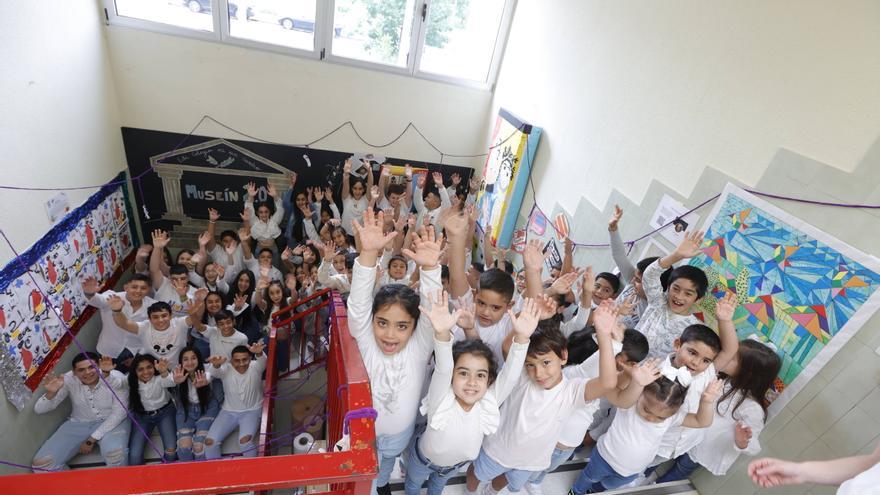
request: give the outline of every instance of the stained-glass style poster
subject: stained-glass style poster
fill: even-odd
[[[739,302],[734,321],[740,338],[756,338],[773,346],[784,363],[772,395],[771,415],[778,412],[834,355],[864,324],[880,305],[880,260],[854,248],[765,201],[728,183],[705,227],[706,233],[702,254],[689,262],[703,269],[709,278],[710,291],[717,298],[726,291],[735,291]],[[706,297],[702,303],[702,311],[714,316],[714,298]]]

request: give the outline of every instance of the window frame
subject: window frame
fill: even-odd
[[[266,51],[308,59],[405,76],[459,86],[489,91],[493,91],[498,77],[516,6],[518,0],[505,0],[486,80],[478,81],[424,71],[419,68],[427,32],[427,17],[421,14],[431,8],[431,0],[414,0],[413,11],[407,66],[403,67],[333,54],[335,0],[316,0],[315,27],[313,34],[314,50],[309,50],[232,36],[227,12],[229,0],[211,0],[213,33],[149,20],[117,15],[115,0],[102,0],[106,25],[137,29],[170,35]]]

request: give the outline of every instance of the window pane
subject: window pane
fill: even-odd
[[[289,47],[313,51],[316,13],[316,0],[228,0],[230,36]],[[247,16],[243,15],[246,10]]]
[[[118,16],[129,17],[203,31],[213,32],[213,19],[211,13],[212,8],[211,0],[115,0],[116,12]]]
[[[420,61],[420,71],[478,81],[486,81],[493,56],[505,4],[505,0],[431,0],[429,4],[424,47]]]
[[[415,0],[337,0],[335,4],[334,21],[334,36],[332,50],[333,55],[403,67],[407,67],[407,58],[411,41]]]

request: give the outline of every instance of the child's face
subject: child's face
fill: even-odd
[[[238,243],[238,241],[236,241],[234,237],[228,235],[221,238],[221,242],[226,249],[237,247]]]
[[[480,289],[475,296],[475,315],[478,323],[483,327],[487,327],[493,325],[502,319],[505,314],[512,304],[506,297],[498,292],[488,289]]]
[[[302,284],[305,278],[306,273],[304,267],[302,266],[297,266],[295,273],[296,280]]]
[[[669,308],[674,313],[680,315],[687,315],[691,313],[691,306],[699,300],[697,287],[691,280],[684,278],[676,278],[669,286],[667,295]]]
[[[183,286],[188,284],[188,274],[171,274],[169,278],[172,283],[172,285],[177,286]]]
[[[257,215],[260,220],[264,222],[267,222],[271,216],[269,208],[266,206],[260,206],[257,210]]]
[[[161,331],[167,330],[169,328],[171,319],[171,313],[166,310],[159,310],[161,311],[156,311],[149,314],[149,319],[152,325],[156,330]]]
[[[233,318],[226,318],[216,322],[217,328],[223,337],[230,337],[235,333],[234,322]]]
[[[316,261],[316,257],[314,253],[311,249],[307,248],[303,250],[302,255],[304,264],[313,265]]]
[[[355,182],[351,187],[351,191],[352,195],[356,200],[361,198],[365,191],[365,186],[360,182]]]
[[[206,280],[210,282],[215,282],[219,275],[216,267],[213,263],[209,263],[205,268],[204,272]]]
[[[316,265],[312,265],[310,269],[310,276],[312,280],[317,280],[318,268]]]
[[[268,291],[268,295],[270,300],[273,305],[279,305],[282,303],[283,295],[283,291],[279,284],[274,284],[269,287]]]
[[[205,300],[205,304],[206,312],[212,315],[216,313],[222,309],[222,300],[219,294],[210,294]]]
[[[332,218],[331,214],[327,211],[325,210],[321,210],[320,215],[322,225],[324,223],[325,223],[329,222]]]
[[[406,275],[407,270],[407,266],[405,262],[399,259],[395,259],[390,261],[389,265],[388,270],[389,275],[392,279],[397,280],[403,279]]]
[[[251,357],[250,353],[239,352],[232,354],[231,359],[231,365],[238,373],[242,374],[246,373],[251,361]]]
[[[648,422],[655,423],[661,423],[670,417],[674,415],[677,411],[668,407],[648,393],[642,393],[636,405],[637,412],[641,418]]]
[[[272,267],[272,253],[269,251],[262,251],[258,256],[258,261],[260,266],[265,267]]]
[[[593,301],[596,305],[601,304],[601,302],[614,296],[614,290],[611,284],[606,280],[602,278],[597,278],[595,284],[594,284]]]
[[[97,370],[88,360],[78,361],[73,370],[75,376],[85,385],[89,386],[94,385],[98,382],[99,379]]]
[[[345,264],[345,256],[341,254],[338,254],[334,256],[332,263],[334,268],[338,273],[342,274],[346,273]]]
[[[177,263],[184,265],[190,270],[194,267],[195,263],[192,263],[192,254],[185,251],[183,251],[178,254]]]
[[[373,316],[372,323],[374,337],[379,348],[384,355],[393,355],[402,350],[412,336],[415,325],[415,319],[399,304],[389,304],[377,310]]]
[[[551,389],[561,382],[562,378],[562,369],[567,359],[567,352],[563,350],[563,356],[561,357],[554,352],[550,352],[541,354],[528,354],[525,360],[525,367],[529,377],[535,384],[547,390]]]
[[[489,387],[489,363],[485,357],[467,353],[460,355],[456,361],[452,381],[452,388],[458,402],[465,410],[469,410],[475,403],[482,399]]]
[[[521,270],[516,274],[515,281],[516,290],[520,293],[523,293],[526,287],[526,279],[524,270]]]
[[[137,376],[140,381],[145,383],[150,381],[154,377],[155,373],[155,369],[153,363],[148,360],[142,360],[138,365],[135,371]]]
[[[148,284],[144,281],[140,280],[132,280],[125,284],[126,299],[130,302],[134,303],[141,302],[148,292],[149,288]]]
[[[198,365],[198,359],[194,351],[185,351],[181,356],[181,366],[185,372],[190,373],[196,370]]]
[[[388,201],[391,207],[396,209],[399,205],[401,196],[397,193],[389,193],[387,196]]]
[[[429,210],[433,210],[440,207],[441,201],[440,196],[432,192],[426,194],[424,201],[425,207]]]
[[[713,361],[717,355],[717,352],[705,343],[700,341],[691,341],[682,343],[677,338],[674,344],[675,348],[675,352],[673,360],[673,366],[678,367],[684,366],[694,375],[698,374],[706,370]]]
[[[307,198],[305,194],[301,193],[300,193],[296,195],[295,202],[297,209],[302,209],[307,203]]]
[[[339,247],[348,247],[348,242],[346,236],[343,230],[340,229],[333,232],[332,237],[333,242]]]
[[[642,299],[646,299],[642,282],[642,274],[637,268],[634,272],[633,277],[631,281],[639,298]]]
[[[243,293],[249,290],[251,284],[249,279],[246,275],[242,274],[238,279],[236,284],[239,291]]]

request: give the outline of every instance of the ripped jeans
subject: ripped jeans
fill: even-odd
[[[262,413],[262,407],[248,411],[230,411],[222,409],[215,419],[210,428],[205,442],[206,448],[206,459],[217,459],[221,457],[221,446],[226,437],[238,427],[239,448],[243,457],[255,457],[258,453],[256,447],[259,443],[259,432]]]
[[[35,468],[50,470],[63,470],[68,469],[67,462],[79,453],[80,445],[102,424],[103,420],[83,422],[77,422],[67,419],[40,448],[34,458],[32,464]],[[128,464],[128,449],[130,422],[127,417],[112,430],[108,432],[97,442],[104,462],[109,467],[124,466]]]
[[[178,407],[176,417],[178,458],[182,461],[205,460],[205,446],[204,441],[213,422],[220,409],[220,405],[214,397],[212,397],[205,410],[203,415],[199,404],[190,404],[186,407]]]

